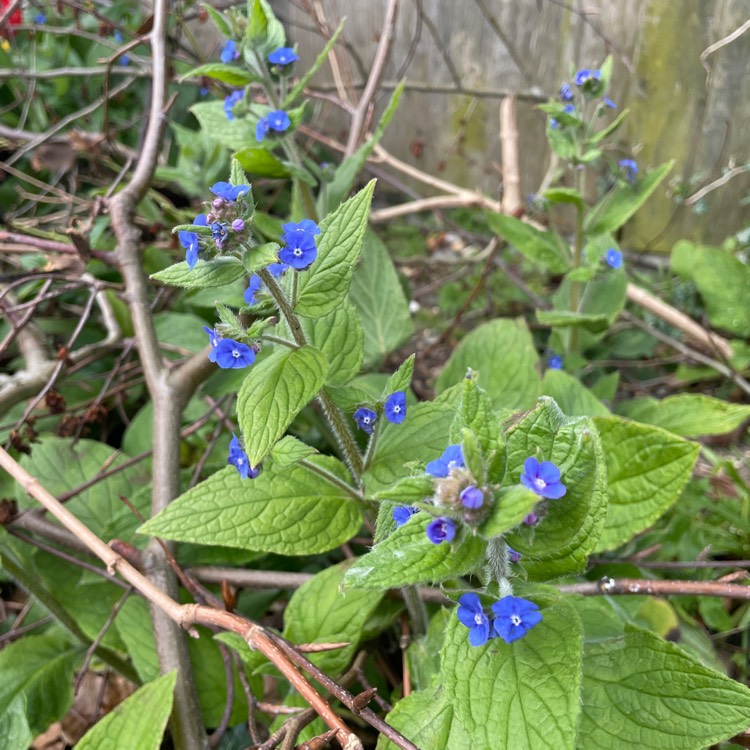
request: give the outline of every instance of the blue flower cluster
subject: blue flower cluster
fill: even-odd
[[[457,615],[460,622],[469,629],[469,641],[472,646],[483,646],[492,638],[499,637],[509,644],[521,638],[543,619],[536,604],[520,597],[506,596],[491,605],[492,619],[486,614],[478,595],[474,593],[467,593],[460,596]]]
[[[403,391],[398,391],[389,395],[385,400],[382,407],[383,413],[387,421],[393,424],[402,424],[405,420],[407,411],[406,398],[406,393]],[[353,418],[358,428],[367,434],[373,434],[378,415],[377,412],[371,408],[367,407],[360,407],[353,413]]]
[[[221,338],[216,330],[204,326],[204,330],[208,335],[212,348],[209,354],[209,361],[214,362],[222,369],[242,369],[255,363],[256,353],[253,348],[229,338]]]
[[[240,440],[233,434],[232,439],[230,443],[227,463],[235,466],[242,479],[254,479],[259,475],[260,471],[258,467],[251,467],[248,457],[241,444]]]

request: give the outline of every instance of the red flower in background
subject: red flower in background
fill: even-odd
[[[4,19],[3,24],[2,32],[5,31],[6,24],[10,27],[24,23],[23,22],[23,17],[20,1],[8,17]],[[7,8],[13,3],[13,0],[0,0],[0,17],[4,16]],[[12,29],[8,30],[12,33]]]

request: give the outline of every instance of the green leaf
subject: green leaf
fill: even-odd
[[[727,330],[744,338],[750,328],[750,306],[748,302],[750,295],[750,268],[729,252],[721,249],[695,245],[687,241],[680,241],[672,248],[671,265],[674,271],[684,278],[692,279],[705,303],[708,318],[713,326]]]
[[[447,404],[427,402],[408,407],[406,420],[401,424],[386,424],[382,426],[380,436],[374,453],[363,478],[368,493],[373,493],[389,486],[395,481],[412,473],[404,464],[413,461],[422,461],[427,462],[439,457],[449,444],[448,439],[450,425],[453,418],[454,409]]]
[[[235,151],[239,151],[247,147],[251,143],[255,143],[255,137],[254,126],[249,119],[242,117],[236,117],[230,121],[227,117],[223,107],[224,103],[220,101],[212,101],[210,102],[198,102],[190,107],[190,111],[198,120],[202,129],[211,135],[214,140]]]
[[[248,174],[258,177],[277,178],[285,178],[289,176],[289,171],[285,165],[273,154],[265,148],[252,147],[248,147],[235,152],[234,157]]]
[[[114,624],[120,637],[126,646],[128,653],[139,676],[144,683],[154,680],[159,676],[159,666],[148,603],[143,599],[131,595],[121,608],[115,620]]]
[[[594,333],[599,333],[607,330],[611,322],[611,316],[604,314],[591,314],[569,311],[571,310],[545,310],[537,308],[535,311],[536,317],[540,324],[552,327],[581,327]]]
[[[374,498],[378,500],[391,500],[398,503],[408,505],[421,501],[434,494],[434,489],[433,478],[425,474],[423,475],[406,477],[398,481],[390,487],[375,493]]]
[[[266,57],[268,53],[285,45],[285,36],[283,26],[275,16],[268,0],[248,0],[248,11],[247,40],[253,48],[257,50],[259,55]]]
[[[657,426],[683,437],[699,437],[703,435],[721,435],[735,430],[750,417],[750,406],[745,404],[731,403],[712,397],[701,394],[684,393],[658,400],[648,397],[629,400],[618,407],[623,416],[644,423]]]
[[[543,393],[553,398],[564,413],[570,416],[607,416],[610,412],[599,399],[575,377],[559,369],[548,369],[545,373],[542,384]]]
[[[321,233],[317,241],[318,257],[306,272],[299,274],[299,292],[295,311],[300,315],[313,318],[322,317],[343,303],[349,290],[355,265],[361,250],[369,215],[369,208],[375,184],[373,179],[366,187],[335,210],[320,223]]]
[[[523,527],[508,536],[508,544],[523,555],[523,565],[532,580],[546,579],[581,571],[585,566],[587,557],[594,549],[604,526],[607,510],[607,495],[605,455],[594,422],[588,417],[566,417],[551,398],[541,396],[539,405],[508,430],[506,437],[507,467],[506,484],[519,484],[524,462],[530,455],[557,464],[568,492],[562,499],[546,501],[542,520],[533,530]]]
[[[308,342],[322,352],[328,362],[328,373],[325,385],[337,386],[344,385],[359,373],[364,357],[364,336],[357,312],[348,300],[328,314],[315,319],[300,318],[300,322]]]
[[[280,467],[289,466],[317,453],[316,449],[304,443],[294,436],[287,435],[278,442],[273,448],[270,455],[276,465]]]
[[[582,628],[573,606],[564,601],[557,601],[554,605],[541,609],[543,619],[522,638],[508,645],[498,638],[481,647],[472,647],[468,641],[468,629],[454,616],[450,619],[442,651],[442,681],[457,716],[476,748],[512,748],[516,750],[536,750],[553,747],[560,750],[574,750],[580,707]]]
[[[629,109],[624,109],[611,123],[601,130],[595,133],[590,137],[589,142],[593,145],[599,144],[610,135],[616,131],[623,123],[629,113]]]
[[[191,271],[186,262],[180,262],[154,274],[150,278],[167,285],[191,289],[199,289],[226,286],[240,278],[246,273],[242,263],[238,258],[230,257],[220,257],[208,261],[200,260]]]
[[[604,529],[595,551],[614,549],[648,527],[677,501],[689,479],[699,451],[699,445],[682,439],[664,430],[612,416],[595,418],[607,461],[609,511]]]
[[[632,750],[635,737],[640,750],[702,750],[747,729],[750,718],[750,689],[704,666],[676,646],[646,631],[626,626],[624,638],[601,641],[587,645],[584,662],[583,701],[579,739],[580,750]]]
[[[469,368],[480,373],[480,383],[492,400],[493,409],[531,408],[540,392],[541,382],[538,370],[538,358],[533,341],[524,320],[498,319],[481,325],[468,334],[456,348],[436,381],[436,392],[440,393],[450,386],[463,381]]]
[[[72,645],[59,635],[50,634],[37,636],[32,635],[10,644],[0,652],[0,727],[2,731],[3,747],[8,750],[27,750],[28,744],[9,745],[8,738],[15,737],[19,743],[27,742],[45,730],[54,722],[66,715],[73,703],[73,677],[76,663],[85,651],[79,646]]]
[[[372,405],[378,400],[377,395],[357,384],[350,384],[345,386],[325,388],[328,394],[336,405],[345,412],[354,412],[359,406],[366,405]]]
[[[349,642],[347,646],[332,651],[310,654],[310,659],[322,670],[333,675],[343,672],[356,652],[367,622],[379,606],[383,595],[366,590],[342,590],[340,585],[350,561],[332,566],[317,574],[294,592],[284,612],[284,637],[295,643],[336,643]]]
[[[620,184],[612,191],[603,197],[599,203],[589,212],[584,221],[584,228],[587,234],[598,234],[606,232],[614,232],[626,223],[629,218],[642,206],[656,189],[672,168],[674,164],[673,160],[651,171],[648,175],[633,186],[629,184]]]
[[[315,554],[335,548],[359,532],[362,518],[360,510],[347,494],[310,470],[296,464],[289,466],[272,466],[266,469],[255,480],[242,480],[234,467],[226,467],[184,494],[139,529],[141,533],[182,541],[291,555]],[[320,456],[308,459],[334,474],[341,475],[340,464],[333,458]]]
[[[309,345],[293,351],[278,351],[252,368],[243,382],[237,397],[237,413],[244,440],[246,453],[252,466],[257,466],[270,451],[277,440],[282,437],[295,417],[319,391],[325,382],[328,366],[325,356],[318,350]]]
[[[553,273],[564,274],[571,266],[568,247],[552,232],[541,231],[522,221],[506,214],[487,211],[486,217],[491,229],[512,245],[527,258],[540,264]]]
[[[573,188],[557,187],[546,190],[543,194],[544,198],[551,202],[572,204],[582,209],[585,205],[583,199],[578,190]]]
[[[203,76],[215,79],[234,87],[242,87],[252,83],[262,81],[261,77],[251,72],[247,69],[233,64],[220,63],[207,63],[192,69],[180,78],[180,83],[189,78],[194,78]]]
[[[213,21],[219,31],[224,38],[232,38],[232,29],[231,25],[223,13],[220,12],[215,9],[209,4],[205,2],[201,7],[206,11]]]
[[[407,300],[390,257],[384,244],[372,231],[366,231],[364,239],[361,262],[354,275],[349,297],[359,312],[365,337],[365,365],[369,367],[378,364],[412,335],[414,328],[409,311]]]
[[[519,525],[523,520],[534,508],[540,500],[539,496],[521,485],[503,488],[495,495],[493,508],[487,520],[482,523],[478,530],[481,535],[487,539],[503,534]]]
[[[278,256],[279,244],[275,242],[268,242],[253,248],[244,255],[243,262],[245,271],[249,276],[264,268],[268,265],[278,261]]]
[[[483,561],[486,545],[484,541],[467,533],[463,528],[458,530],[456,540],[452,543],[432,544],[426,534],[426,527],[434,517],[421,511],[403,525],[397,528],[385,539],[373,547],[372,551],[359,558],[346,573],[343,580],[343,586],[370,589],[383,589],[430,583],[436,583],[471,572]]]
[[[142,687],[115,708],[91,728],[76,745],[77,750],[154,750],[160,749],[163,734],[172,708],[173,696],[177,672],[173,671]]]
[[[459,408],[451,428],[451,444],[461,443],[461,429],[466,427],[471,429],[485,453],[498,450],[502,444],[498,419],[494,413],[491,400],[485,390],[478,385],[478,376],[464,377],[462,388],[462,394]]]
[[[412,379],[416,354],[412,354],[404,361],[395,373],[391,374],[388,378],[381,394],[381,399],[384,399],[393,393],[401,391],[407,391],[410,387]]]

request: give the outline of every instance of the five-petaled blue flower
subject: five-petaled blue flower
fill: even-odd
[[[485,613],[478,595],[474,593],[466,593],[461,596],[458,601],[457,615],[460,622],[469,629],[469,641],[472,646],[482,646],[489,640],[491,627],[489,619]]]
[[[224,111],[228,120],[234,120],[233,109],[236,104],[243,100],[244,96],[244,89],[236,90],[226,97],[223,105]]]
[[[208,334],[210,342],[212,349],[209,353],[208,357],[210,362],[216,362],[216,356],[217,348],[221,339],[216,331],[204,325],[203,330]]]
[[[536,604],[528,600],[512,596],[507,596],[491,605],[494,614],[493,627],[494,631],[508,644],[522,637],[543,619]]]
[[[193,269],[197,262],[199,250],[199,238],[197,233],[188,231],[180,231],[178,234],[178,239],[186,251],[186,259],[189,269]],[[200,213],[195,219],[193,224],[206,227],[207,223],[206,215]]]
[[[235,41],[231,39],[227,39],[221,53],[220,58],[222,62],[227,63],[231,62],[238,56]]]
[[[232,339],[225,338],[220,341],[215,349],[215,361],[218,366],[224,369],[237,369],[247,367],[254,363],[256,355],[254,350],[248,346]]]
[[[462,505],[469,509],[476,509],[482,506],[484,499],[484,493],[474,485],[470,485],[460,492],[459,498]]]
[[[353,417],[358,428],[368,434],[372,434],[377,418],[376,412],[366,407],[361,407],[354,412]]]
[[[290,127],[291,123],[289,116],[284,110],[279,110],[270,112],[270,113],[260,119],[256,127],[256,138],[259,142],[263,141],[266,135],[272,130],[279,133],[283,133]]]
[[[47,18],[44,12],[38,12],[33,18],[33,22],[38,25],[43,25],[47,23]]]
[[[238,197],[244,195],[250,191],[251,187],[250,185],[237,185],[235,186],[228,182],[217,182],[209,188],[211,192],[215,194],[218,197],[228,201],[236,201]]]
[[[315,235],[320,234],[320,230],[316,223],[308,219],[297,223],[290,222],[282,226],[284,233],[281,240],[286,244],[279,252],[279,260],[288,265],[298,270],[306,268],[314,262],[317,257],[317,251]]]
[[[397,391],[390,395],[386,400],[384,406],[384,413],[387,420],[392,423],[396,424],[400,424],[404,421],[406,414],[406,395],[404,391]]]
[[[560,470],[554,463],[546,461],[540,462],[533,456],[526,459],[524,463],[524,471],[520,477],[521,483],[526,487],[542,497],[550,499],[558,499],[566,495],[566,486],[560,482]]]
[[[439,459],[434,460],[428,463],[426,467],[426,472],[432,476],[438,478],[447,477],[451,469],[464,467],[464,460],[462,450],[460,445],[452,445],[447,448]]]
[[[547,365],[549,369],[563,369],[563,358],[559,355],[553,354],[548,357],[547,361]]]
[[[622,170],[626,179],[632,184],[634,184],[639,170],[636,162],[631,159],[622,159],[617,163]]]
[[[559,95],[562,100],[567,101],[571,101],[573,98],[573,94],[572,90],[570,86],[566,81],[560,87],[559,91]]]
[[[426,528],[426,533],[429,540],[434,544],[439,544],[443,542],[450,542],[455,538],[456,532],[456,527],[455,523],[452,519],[444,517],[439,517],[430,522]]]
[[[253,274],[249,281],[248,287],[244,293],[244,300],[247,305],[255,305],[255,296],[260,289],[262,284],[260,277],[256,274]]]
[[[601,70],[581,69],[575,74],[574,83],[577,86],[582,87],[589,83],[593,84],[601,79]]]
[[[299,59],[293,48],[283,47],[275,50],[268,55],[268,60],[272,65],[285,66],[297,61]]]
[[[395,506],[392,511],[392,515],[397,527],[399,527],[406,523],[411,517],[413,515],[418,512],[417,508],[410,506]]]
[[[623,263],[623,258],[622,253],[618,250],[614,248],[609,248],[606,252],[604,257],[605,261],[610,267],[614,269],[618,269],[622,267]]]
[[[241,444],[238,438],[234,434],[230,443],[227,463],[235,466],[242,479],[253,479],[257,477],[260,470],[256,467],[251,467],[247,454],[242,448]]]

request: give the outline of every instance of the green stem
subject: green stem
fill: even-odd
[[[259,338],[263,341],[266,341],[270,343],[278,344],[294,350],[301,348],[294,342],[279,336],[277,336],[270,334],[264,334]]]
[[[297,345],[301,347],[308,343],[305,336],[298,318],[280,286],[269,271],[265,268],[258,271],[259,276],[268,289],[287,324]],[[296,270],[291,272],[296,274]]]
[[[380,422],[379,420],[375,423],[373,432],[370,436],[363,461],[363,471],[366,471],[372,459],[380,432]]]
[[[355,500],[360,503],[364,504],[364,498],[357,490],[334,474],[330,472],[318,465],[306,459],[302,459],[298,463],[306,468],[310,471],[318,475],[334,486],[342,490]]]
[[[509,567],[508,549],[504,539],[495,537],[489,540],[486,553],[486,570],[488,582],[497,581],[498,583],[508,579]]]

